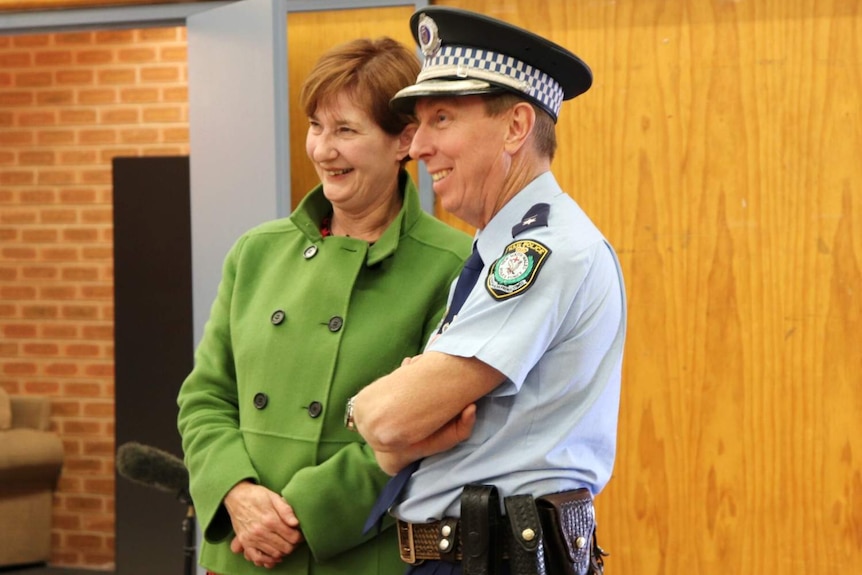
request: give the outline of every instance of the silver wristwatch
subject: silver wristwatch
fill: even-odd
[[[355,422],[354,417],[354,397],[350,397],[347,401],[345,411],[344,420],[344,424],[347,429],[351,431],[357,431]]]

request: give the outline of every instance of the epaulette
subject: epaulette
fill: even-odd
[[[550,209],[550,205],[546,203],[539,203],[534,205],[526,212],[521,221],[512,228],[512,238],[516,237],[525,231],[537,227],[547,227]]]

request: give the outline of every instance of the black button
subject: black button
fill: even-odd
[[[317,418],[322,412],[323,407],[321,403],[317,401],[313,401],[307,408],[309,416],[313,418]]]
[[[337,332],[342,328],[343,324],[343,319],[338,316],[333,316],[328,323],[329,330],[333,332]]]
[[[283,322],[285,318],[285,314],[283,310],[277,310],[271,314],[271,321],[273,325],[279,325]]]
[[[268,402],[268,396],[264,393],[258,392],[260,393],[255,394],[253,401],[254,405],[257,409],[264,409]]]
[[[305,259],[309,259],[313,258],[316,254],[318,250],[317,246],[315,245],[311,245],[305,249],[303,254],[305,258]]]

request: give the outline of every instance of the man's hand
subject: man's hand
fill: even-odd
[[[407,449],[393,452],[375,451],[375,456],[380,467],[389,475],[394,475],[404,467],[413,461],[450,449],[470,437],[476,420],[476,404],[469,404],[461,413],[435,432],[419,442],[412,445]]]
[[[231,544],[231,550],[236,553],[243,553],[244,557],[257,566],[271,568],[281,561],[282,557],[291,553],[304,538],[299,528],[299,522],[290,505],[278,494],[264,487],[247,481],[243,481],[234,486],[224,499],[224,503],[230,517],[236,536]]]

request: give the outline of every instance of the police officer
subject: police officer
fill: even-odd
[[[578,204],[560,187],[549,168],[556,149],[555,125],[562,102],[584,93],[593,83],[590,68],[571,52],[535,34],[482,15],[450,8],[426,7],[411,16],[411,30],[425,57],[417,82],[397,93],[391,104],[398,110],[414,110],[420,122],[409,155],[425,162],[442,207],[476,228],[473,255],[450,295],[450,309],[424,353],[366,387],[349,402],[347,420],[368,442],[384,470],[393,475],[407,468],[409,481],[390,511],[398,520],[401,558],[412,565],[408,573],[596,573],[602,570],[601,551],[596,544],[592,498],[608,483],[614,462],[626,317],[624,283],[615,251]],[[454,438],[463,442],[437,454],[435,445],[451,445]],[[478,279],[466,278],[471,267],[478,270]]]

